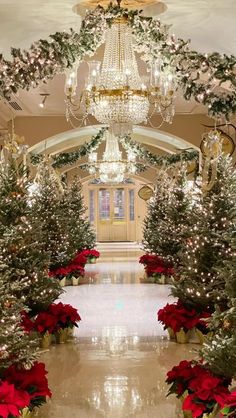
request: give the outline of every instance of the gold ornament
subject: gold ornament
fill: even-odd
[[[13,244],[8,247],[8,251],[11,253],[13,253],[17,252],[18,248],[18,246]]]
[[[227,330],[231,328],[231,322],[227,319],[226,318],[223,322],[223,328]]]
[[[150,198],[154,196],[154,192],[152,188],[146,185],[142,187],[141,187],[139,191],[138,192],[138,196],[142,199],[146,201],[150,200]]]
[[[222,154],[222,143],[223,139],[220,132],[216,129],[215,129],[203,135],[202,142],[200,146],[204,160],[203,159],[202,176],[202,187],[204,191],[210,191],[214,185],[217,175],[217,170],[218,160]]]

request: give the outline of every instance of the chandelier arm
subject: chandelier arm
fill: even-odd
[[[152,123],[151,119],[153,115],[152,113],[148,119],[148,121],[150,124],[152,128],[157,129],[161,128],[162,126],[165,122],[165,121],[163,118],[161,122],[158,126],[156,126]],[[161,115],[160,115],[161,117],[163,116]]]
[[[81,128],[84,124],[85,121],[87,117],[87,114],[85,115],[80,119],[78,119],[72,112],[70,116],[69,114],[67,120],[71,125],[73,129]],[[79,122],[81,122],[78,125],[74,124],[72,119],[73,118]],[[73,117],[71,118],[71,115]]]

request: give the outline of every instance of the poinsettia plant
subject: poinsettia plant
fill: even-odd
[[[141,256],[139,260],[139,263],[144,265],[145,271],[148,277],[159,276],[161,275],[170,276],[174,274],[174,270],[172,265],[170,262],[165,260],[161,257],[157,255],[153,254],[146,254],[142,256]]]
[[[61,279],[65,277],[69,277],[68,278],[72,276],[79,277],[84,276],[85,271],[84,268],[84,264],[79,264],[81,263],[81,259],[79,263],[77,261],[73,260],[71,263],[66,266],[60,267],[56,269],[50,271],[49,274],[50,277],[55,277],[59,279]]]
[[[210,312],[201,312],[199,313],[193,308],[186,307],[179,299],[178,301],[172,304],[168,304],[163,308],[159,310],[157,315],[158,317],[158,321],[164,325],[164,329],[171,328],[175,333],[178,332],[182,329],[186,332],[194,328],[195,327],[200,329],[205,332],[207,329],[207,324],[206,319],[211,316]]]
[[[42,405],[42,404],[46,402],[47,397],[51,397],[52,394],[48,386],[47,373],[44,363],[41,363],[36,361],[29,370],[24,367],[20,368],[13,364],[3,372],[0,382],[0,418],[8,418],[19,417],[21,414],[21,410],[27,407],[31,410]]]
[[[64,304],[60,302],[61,303],[54,303],[50,305],[47,310],[36,315],[36,317],[32,318],[29,317],[28,313],[24,312],[22,314],[22,325],[27,333],[28,332],[35,331],[42,335],[46,333],[53,334],[62,329],[67,328],[78,327],[78,323],[81,319],[81,318],[77,310],[68,304]]]
[[[230,395],[229,386],[231,382],[229,379],[225,379],[224,377],[215,375],[202,364],[192,361],[182,361],[170,371],[167,374],[167,378],[166,382],[171,386],[168,395],[172,394],[176,394],[178,398],[182,397],[184,398],[182,407],[183,411],[190,411],[193,418],[202,418],[205,414],[209,414],[218,410],[223,407]]]
[[[48,311],[51,315],[55,317],[57,321],[56,328],[57,330],[67,328],[78,327],[78,322],[82,320],[76,308],[74,308],[70,305],[68,304],[64,304],[60,302],[61,303],[54,303],[49,306]]]
[[[17,390],[22,391],[27,393],[30,401],[28,406],[31,411],[34,407],[38,407],[46,402],[46,398],[53,396],[48,386],[48,381],[46,376],[48,372],[46,371],[44,363],[38,362],[36,361],[30,369],[22,368],[17,368],[14,364],[10,367],[4,372],[3,379],[9,383],[14,385]]]
[[[21,413],[21,410],[30,405],[30,398],[29,394],[25,391],[20,390],[16,389],[15,385],[11,384],[6,381],[0,381],[0,417],[3,418],[19,417]]]
[[[100,252],[94,249],[85,249],[79,254],[83,255],[87,259],[99,258],[100,256]]]

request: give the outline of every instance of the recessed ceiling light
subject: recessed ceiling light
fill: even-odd
[[[39,107],[42,108],[46,107],[45,106],[45,103],[49,95],[49,93],[42,93],[39,95],[43,98],[42,99],[41,103],[39,103]]]

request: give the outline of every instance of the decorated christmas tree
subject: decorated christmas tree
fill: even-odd
[[[29,367],[35,359],[36,356],[35,345],[34,341],[26,334],[21,325],[21,313],[25,306],[19,301],[19,299],[12,295],[12,291],[8,281],[8,272],[0,275],[0,321],[1,325],[0,330],[0,376],[5,369],[13,364]],[[1,269],[2,260],[0,264]]]
[[[71,184],[66,191],[64,197],[67,214],[68,214],[67,219],[68,230],[70,245],[74,249],[75,253],[81,251],[85,249],[91,249],[95,247],[95,234],[85,214],[86,209],[83,198],[81,188],[81,184],[78,178],[75,178]]]
[[[63,186],[59,178],[52,168],[49,161],[45,158],[39,167],[34,183],[35,189],[32,196],[32,211],[36,220],[41,226],[42,247],[49,254],[50,260],[49,266],[51,270],[58,267],[65,265],[74,257],[74,248],[70,240],[70,236],[68,228],[68,217],[67,206],[65,203]]]
[[[204,347],[202,351],[202,355],[207,365],[214,373],[222,375],[231,378],[236,378],[236,239],[235,234],[232,241],[232,236],[229,234],[228,239],[229,243],[232,247],[232,256],[225,262],[223,267],[218,272],[222,280],[226,282],[225,291],[227,298],[227,309],[221,313],[219,309],[212,317],[210,325],[214,333],[214,337],[204,344]]]
[[[160,175],[156,185],[155,195],[152,201],[150,202],[147,216],[144,222],[144,240],[143,245],[145,250],[162,257],[166,260],[178,266],[179,262],[179,253],[182,249],[183,243],[188,231],[189,226],[192,222],[191,207],[191,194],[188,190],[185,168],[181,168],[173,174],[164,173],[164,175]]]
[[[41,224],[33,216],[29,200],[29,195],[28,191],[29,183],[26,172],[22,165],[18,166],[15,160],[11,160],[7,168],[0,173],[0,233],[1,275],[10,287],[9,293],[17,298],[33,312],[37,312],[45,308],[54,300],[58,297],[61,291],[57,283],[53,281],[48,275],[48,268],[49,258],[42,246]]]
[[[221,157],[218,162],[218,172],[212,189],[196,201],[192,208],[192,216],[194,221],[190,226],[185,243],[185,247],[180,254],[180,261],[181,267],[179,280],[175,282],[172,294],[177,297],[185,304],[196,307],[201,310],[209,307],[213,312],[215,303],[217,303],[223,308],[226,299],[224,291],[225,285],[225,277],[219,273],[224,263],[231,255],[231,241],[225,236],[232,237],[234,228],[233,209],[236,203],[236,175],[229,157]]]

